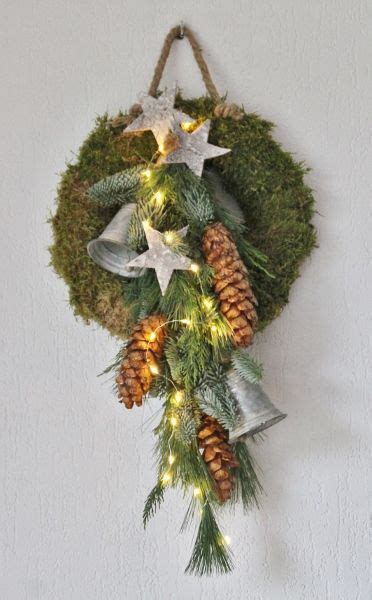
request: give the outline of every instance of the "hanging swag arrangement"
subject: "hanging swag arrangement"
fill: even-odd
[[[288,300],[289,289],[299,274],[299,265],[315,246],[315,233],[311,221],[315,206],[311,191],[304,183],[305,166],[298,163],[271,138],[272,124],[221,100],[195,38],[188,28],[175,27],[167,35],[149,91],[127,114],[98,117],[96,126],[81,148],[75,163],[68,166],[59,185],[57,210],[52,220],[54,243],[51,248],[52,266],[69,286],[71,307],[87,322],[94,320],[123,341],[115,362],[105,372],[114,371],[117,396],[125,408],[137,410],[150,395],[162,406],[162,416],[155,430],[157,465],[155,484],[144,505],[143,520],[145,525],[162,503],[166,488],[180,486],[189,503],[181,529],[197,520],[195,543],[186,571],[200,575],[232,570],[232,557],[228,537],[222,534],[217,517],[222,507],[239,502],[247,509],[258,502],[260,488],[249,446],[254,435],[286,417],[271,402],[261,387],[262,367],[247,351],[257,331],[261,331],[277,316]],[[175,88],[158,93],[161,76],[173,40],[184,37],[189,40],[209,95],[192,101],[182,98]]]

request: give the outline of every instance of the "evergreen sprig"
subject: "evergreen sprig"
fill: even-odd
[[[90,199],[103,206],[108,207],[127,203],[134,199],[141,179],[142,166],[136,166],[114,174],[99,181],[89,188],[87,194]]]
[[[233,565],[231,553],[225,539],[218,526],[213,509],[209,502],[206,502],[203,507],[194,547],[191,557],[186,569],[186,573],[193,573],[200,576],[205,575],[210,575],[214,572],[217,573],[225,573],[231,571]]]
[[[241,498],[244,510],[249,511],[253,505],[259,506],[258,499],[259,494],[262,492],[262,487],[257,476],[253,460],[251,456],[246,442],[242,441],[237,441],[234,445],[234,453],[239,463],[239,467],[233,470],[236,478],[236,485],[234,489],[235,497],[236,502],[239,498]]]
[[[233,351],[231,358],[233,366],[240,376],[248,381],[253,384],[257,384],[262,379],[263,373],[263,365],[257,361],[249,354],[245,351],[241,349],[237,349]]]
[[[152,518],[162,503],[164,499],[164,488],[161,483],[158,482],[153,488],[149,494],[147,498],[144,506],[143,515],[143,522],[145,528],[150,518]]]
[[[228,430],[232,429],[237,425],[238,417],[236,407],[236,402],[227,384],[225,373],[220,365],[212,365],[207,370],[201,382],[197,393],[199,398],[200,408],[207,414],[217,419],[224,428]]]

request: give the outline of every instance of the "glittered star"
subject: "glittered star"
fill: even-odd
[[[223,155],[231,150],[227,148],[222,148],[209,143],[208,139],[211,121],[207,120],[190,134],[184,132],[181,128],[177,134],[179,138],[180,145],[177,149],[166,156],[162,157],[161,162],[166,163],[186,163],[189,167],[196,175],[201,176],[203,169],[204,161],[208,159]]]
[[[177,254],[165,243],[164,235],[160,232],[154,229],[144,220],[143,225],[149,249],[145,252],[127,263],[127,267],[147,268],[151,268],[155,269],[157,278],[161,289],[162,295],[164,295],[174,270],[185,270],[190,268],[192,261],[188,257]],[[187,232],[187,227],[185,227],[175,233],[184,238]]]
[[[175,109],[174,106],[176,91],[176,86],[164,92],[158,99],[151,96],[144,94],[140,97],[139,102],[143,110],[142,114],[126,127],[125,133],[141,132],[151,130],[159,146],[162,146],[169,131],[174,131],[182,123],[190,123],[194,120],[186,114]]]

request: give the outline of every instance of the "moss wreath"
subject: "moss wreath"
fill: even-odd
[[[216,92],[207,68],[191,32],[186,32],[211,97],[186,100],[178,96],[176,106],[196,119],[211,119],[210,142],[219,146],[231,148],[231,152],[222,158],[210,161],[218,171],[227,190],[235,196],[244,214],[249,241],[268,257],[268,269],[273,276],[269,278],[258,269],[250,269],[251,283],[258,300],[259,329],[263,330],[281,311],[288,299],[291,286],[299,275],[300,264],[316,245],[316,235],[311,220],[314,213],[314,200],[311,190],[304,182],[304,176],[308,170],[303,164],[295,161],[272,137],[273,124],[254,114],[247,114],[240,109],[237,119],[236,111],[216,110]],[[63,174],[58,189],[56,214],[51,219],[55,241],[50,249],[52,266],[68,285],[70,302],[76,315],[81,317],[88,323],[93,320],[119,338],[126,338],[131,324],[130,309],[126,296],[126,279],[106,271],[94,263],[87,254],[87,243],[98,236],[115,214],[116,208],[103,208],[90,201],[86,193],[89,187],[101,179],[129,167],[150,161],[158,148],[151,132],[129,137],[122,135],[126,119],[121,112],[121,117],[110,120],[107,114],[97,118],[96,126],[82,145],[75,162],[69,165]],[[172,40],[180,34],[173,29],[167,37],[150,90],[156,90]]]

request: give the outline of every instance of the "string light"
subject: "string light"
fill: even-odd
[[[189,268],[190,268],[191,271],[196,274],[197,273],[199,272],[200,268],[198,264],[194,263],[192,263]]]
[[[176,416],[175,417],[174,415],[170,417],[170,423],[172,427],[176,427],[177,423],[178,425],[178,420]]]
[[[159,143],[158,146],[158,150],[160,154],[164,154],[164,152],[165,148],[163,143]]]
[[[173,465],[175,461],[175,457],[174,455],[170,453],[168,459],[168,461],[169,465]]]
[[[181,127],[184,131],[188,132],[189,131],[193,128],[193,123],[189,122],[183,122],[182,124],[181,122]]]
[[[172,478],[171,473],[167,472],[163,474],[162,479],[162,483],[166,485],[167,484],[171,481]]]
[[[164,236],[167,244],[171,244],[174,240],[174,233],[172,232],[166,232]]]
[[[177,406],[179,406],[182,402],[184,398],[184,392],[180,390],[177,390],[173,398],[173,404]]]
[[[156,192],[154,198],[155,196],[155,200],[157,204],[157,205],[161,205],[164,199],[164,194],[160,190]]]
[[[151,175],[151,170],[149,169],[147,169],[143,171],[142,172],[143,177],[144,177],[148,180],[150,179]]]
[[[208,310],[211,310],[213,307],[213,303],[212,299],[208,298],[204,298],[202,301],[203,306]]]
[[[226,535],[225,536],[224,534],[223,539],[226,545],[230,546],[231,544],[231,540],[230,536]]]
[[[157,366],[157,365],[152,364],[150,365],[149,366],[150,371],[153,375],[157,375],[159,374],[159,370]]]
[[[201,489],[199,487],[195,487],[197,488],[194,488],[193,493],[194,497],[197,497],[201,496]]]
[[[217,326],[214,324],[212,324],[210,328],[212,332],[216,332],[217,330]]]
[[[155,331],[152,331],[149,336],[149,340],[150,342],[154,342],[156,340],[157,336]]]
[[[181,319],[180,322],[186,325],[191,325],[191,320],[189,319]]]

